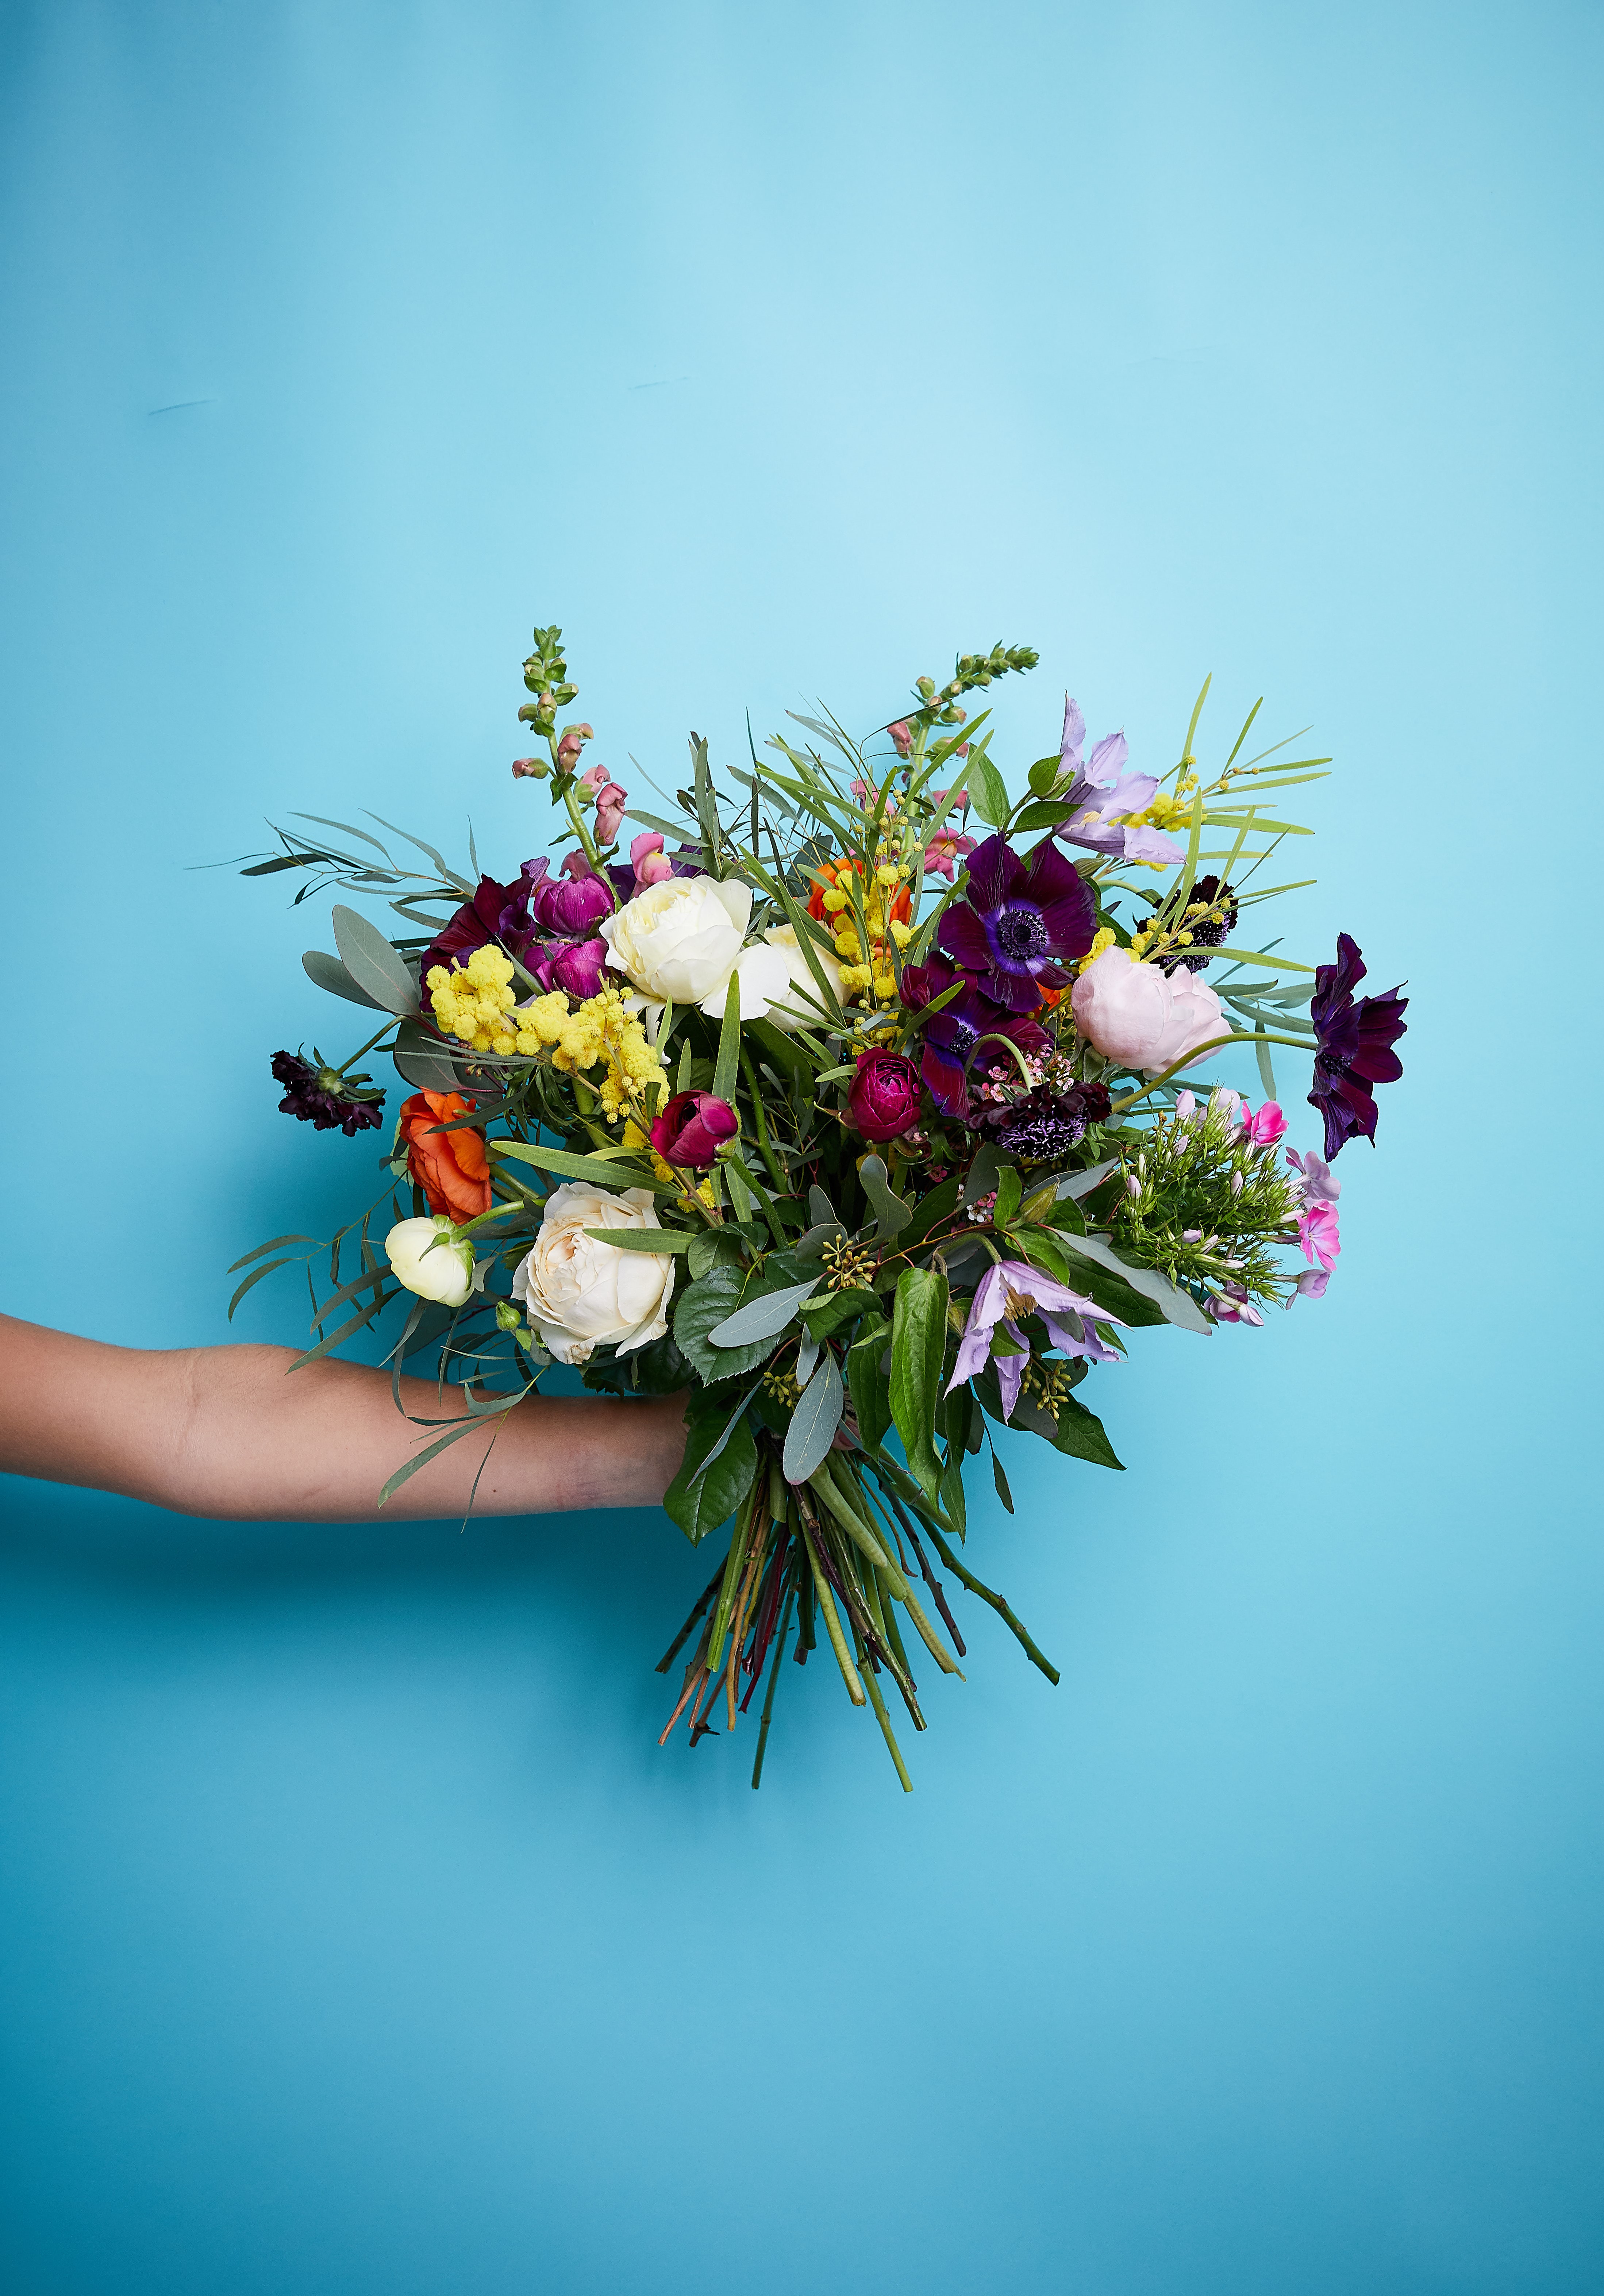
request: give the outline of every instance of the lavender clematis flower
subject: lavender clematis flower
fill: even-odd
[[[975,1292],[947,1394],[994,1362],[1005,1419],[1010,1419],[1017,1402],[1028,1349],[1019,1325],[1029,1316],[1037,1315],[1045,1324],[1052,1344],[1068,1357],[1101,1361],[1117,1360],[1117,1352],[1097,1338],[1090,1321],[1121,1322],[1093,1300],[1050,1277],[1026,1262],[1004,1260],[990,1267]],[[993,1345],[999,1323],[1021,1352],[993,1357]],[[1075,1320],[1068,1329],[1058,1319],[1067,1315]]]
[[[1085,955],[1096,931],[1096,906],[1093,893],[1074,866],[1047,838],[1024,861],[997,833],[979,844],[969,859],[965,898],[945,910],[937,932],[937,946],[946,956],[978,980],[982,992],[1015,1013],[1029,1013],[1041,1003],[1043,988],[1063,988],[1068,980],[1060,964]]]
[[[1060,759],[1073,779],[1064,799],[1070,809],[1069,818],[1052,833],[1083,848],[1128,861],[1148,861],[1168,866],[1184,858],[1183,849],[1160,830],[1127,822],[1124,817],[1142,812],[1151,804],[1159,786],[1156,775],[1122,773],[1129,750],[1123,732],[1102,738],[1083,766],[1081,750],[1085,731],[1084,718],[1076,701],[1067,694]]]

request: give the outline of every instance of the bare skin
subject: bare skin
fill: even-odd
[[[0,1472],[122,1493],[180,1513],[217,1519],[372,1521],[384,1481],[443,1429],[412,1427],[395,1409],[389,1374],[327,1358],[287,1376],[293,1351],[258,1344],[156,1352],[111,1346],[0,1316]],[[516,1514],[659,1503],[683,1456],[683,1398],[643,1401],[533,1397],[483,1431],[467,1435],[415,1473],[385,1505],[384,1516],[416,1518]],[[400,1390],[408,1411],[430,1421],[456,1415],[430,1382],[404,1378]]]

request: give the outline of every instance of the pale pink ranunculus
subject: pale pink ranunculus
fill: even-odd
[[[1076,1027],[1101,1054],[1122,1066],[1157,1077],[1189,1055],[1232,1033],[1215,993],[1184,968],[1167,977],[1158,964],[1133,961],[1127,949],[1111,946],[1079,973],[1070,996]]]

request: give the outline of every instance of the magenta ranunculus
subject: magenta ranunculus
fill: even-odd
[[[734,1136],[740,1127],[735,1112],[725,1100],[706,1091],[687,1090],[672,1096],[651,1126],[651,1146],[664,1161],[680,1168],[706,1169],[713,1165],[722,1144]]]
[[[859,1054],[847,1102],[851,1114],[863,1137],[875,1143],[887,1143],[911,1129],[918,1121],[921,1085],[920,1070],[911,1059],[886,1048]]]

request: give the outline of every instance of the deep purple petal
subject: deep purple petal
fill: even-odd
[[[985,973],[990,972],[995,961],[993,947],[980,916],[969,905],[959,902],[944,912],[937,932],[937,944],[940,949],[963,968]]]
[[[1024,864],[1000,833],[994,833],[979,844],[969,858],[967,897],[975,908],[983,913],[994,909],[1016,891],[1025,873]]]
[[[921,1054],[921,1073],[926,1088],[942,1113],[966,1121],[971,1109],[963,1063],[946,1048],[931,1041],[927,1031]]]

